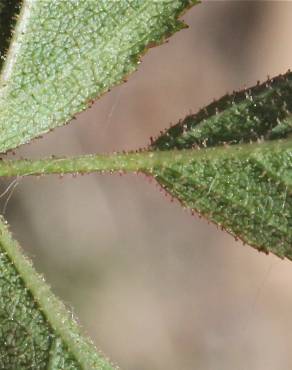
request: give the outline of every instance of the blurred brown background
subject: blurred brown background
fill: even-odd
[[[292,263],[259,253],[248,246],[244,246],[197,216],[193,217],[176,203],[172,203],[161,194],[154,182],[150,182],[142,176],[126,175],[92,175],[74,178],[70,177],[27,178],[20,181],[7,205],[6,214],[15,235],[54,290],[78,318],[85,331],[104,352],[123,369],[132,370],[287,370],[292,368],[292,293]],[[17,151],[16,156],[39,157],[54,154],[60,155],[127,150],[147,146],[150,136],[157,136],[159,131],[227,92],[283,72],[292,67],[292,2],[234,1],[207,1],[192,9],[183,17],[190,27],[171,38],[169,43],[149,51],[136,73],[132,75],[127,83],[116,88],[96,102],[92,109],[79,115],[78,120]],[[4,191],[8,182],[1,185]]]

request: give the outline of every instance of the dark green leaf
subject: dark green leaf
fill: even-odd
[[[151,150],[169,153],[169,160],[165,160],[163,165],[156,165],[151,171],[165,190],[181,201],[183,205],[197,211],[235,236],[258,249],[292,259],[292,141],[289,137],[292,131],[292,73],[288,72],[286,75],[278,77],[261,85],[225,97],[201,110],[197,114],[189,116],[168,130],[151,145]],[[173,160],[172,156],[175,151],[183,151],[179,159]],[[184,149],[191,149],[193,154],[183,155]],[[203,152],[199,155],[195,154],[199,151]]]

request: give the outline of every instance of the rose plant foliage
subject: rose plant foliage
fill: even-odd
[[[186,207],[203,215],[236,237],[259,250],[292,259],[292,73],[288,72],[282,75],[242,91],[225,96],[193,115],[188,116],[153,140],[148,148],[137,152],[104,155],[98,154],[67,158],[50,158],[35,160],[0,160],[0,176],[23,176],[43,174],[103,172],[107,171],[142,172],[155,178],[162,187]],[[192,0],[139,1],[75,0],[0,0],[0,49],[2,66],[0,88],[0,150],[2,154],[70,121],[75,114],[87,108],[94,100],[122,81],[135,70],[140,59],[150,46],[158,45],[175,32],[186,26],[177,17],[198,1]],[[73,369],[114,369],[115,365],[95,349],[90,340],[82,336],[80,329],[61,301],[53,295],[41,276],[37,274],[17,243],[12,237],[5,220],[1,216],[0,223],[0,369]]]

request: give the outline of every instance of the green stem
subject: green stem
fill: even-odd
[[[103,172],[116,172],[120,171],[127,172],[140,172],[152,173],[153,168],[158,167],[166,167],[175,162],[183,162],[191,160],[212,159],[234,156],[242,158],[266,151],[275,153],[281,150],[292,150],[292,141],[290,137],[289,139],[259,143],[225,146],[203,149],[174,150],[166,151],[148,151],[112,154],[106,155],[87,155],[68,158],[50,158],[38,160],[4,160],[0,161],[0,176],[8,176],[6,177],[51,174],[55,174]]]
[[[50,325],[63,341],[80,365],[82,369],[91,370],[95,369],[106,370],[113,370],[114,368],[109,362],[98,353],[90,341],[84,338],[80,333],[79,327],[65,307],[63,303],[52,293],[49,287],[41,276],[36,272],[31,263],[23,254],[19,245],[13,238],[7,227],[7,223],[1,215],[0,217],[0,244],[1,248],[7,255],[17,271],[24,283],[26,288],[30,291],[34,299],[45,316]]]

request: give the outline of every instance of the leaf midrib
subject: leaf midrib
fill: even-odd
[[[7,228],[4,219],[0,215],[0,244],[20,276],[26,287],[32,294],[39,308],[46,318],[47,321],[52,328],[63,341],[70,351],[81,368],[85,370],[90,370],[95,369],[97,364],[99,369],[110,370],[114,369],[101,355],[95,352],[95,358],[90,358],[89,353],[94,347],[90,341],[82,337],[77,324],[70,315],[62,302],[53,295],[41,276],[36,273],[29,260],[24,257],[17,242],[13,240],[11,235]]]

